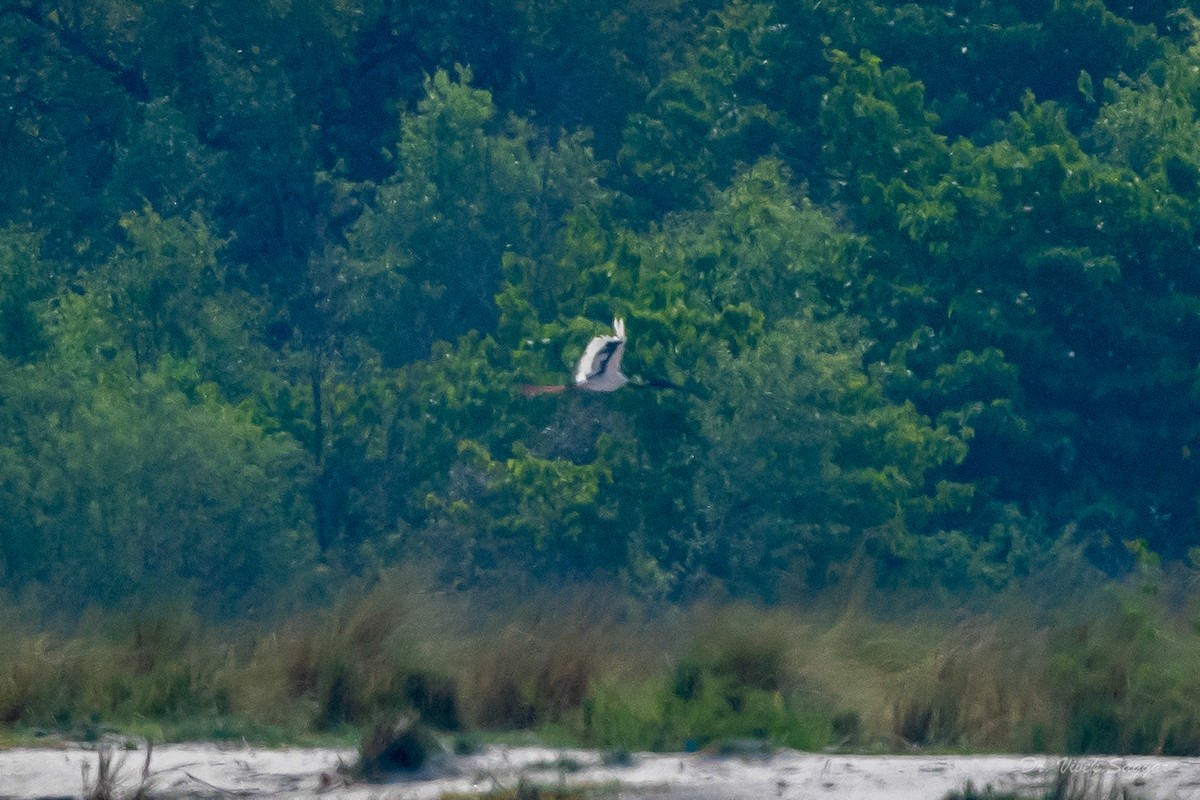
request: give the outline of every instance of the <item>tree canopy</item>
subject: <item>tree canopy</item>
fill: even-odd
[[[441,3],[368,0],[91,0],[4,0],[0,6],[0,314],[0,587],[84,604],[188,591],[220,613],[250,610],[334,575],[427,558],[457,585],[604,576],[656,597],[717,590],[766,598],[796,596],[857,577],[949,593],[1000,587],[1068,550],[1117,575],[1149,551],[1171,561],[1200,551],[1200,39],[1191,1],[1125,4],[1087,0],[885,3],[868,0]],[[522,398],[521,383],[567,380],[585,344],[617,315],[628,322],[627,372],[682,387]]]

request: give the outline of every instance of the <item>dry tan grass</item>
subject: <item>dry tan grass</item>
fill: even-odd
[[[580,594],[552,596],[518,607],[497,627],[477,631],[461,687],[470,721],[483,727],[513,728],[526,726],[535,721],[556,722],[567,712],[579,707],[598,677],[629,667],[630,639],[637,639],[636,625],[622,621],[620,609],[610,598],[584,590]]]
[[[735,686],[777,696],[785,707],[824,716],[838,741],[860,748],[932,747],[977,750],[1065,749],[1112,746],[1147,752],[1195,752],[1200,745],[1200,678],[1191,666],[1200,661],[1200,636],[1191,617],[1190,595],[1168,610],[1153,594],[1125,595],[1047,610],[1009,599],[987,614],[896,612],[884,620],[860,602],[835,611],[728,603],[640,606],[603,587],[579,587],[497,604],[493,596],[433,592],[420,574],[396,571],[321,612],[296,616],[271,629],[233,631],[163,614],[143,620],[99,613],[65,637],[21,628],[0,611],[0,723],[73,727],[135,718],[225,716],[297,732],[366,724],[378,714],[417,711],[422,720],[438,727],[510,728],[549,725],[585,738],[600,713],[608,730],[652,731],[664,698],[690,668]],[[1105,739],[1088,726],[1109,725]]]

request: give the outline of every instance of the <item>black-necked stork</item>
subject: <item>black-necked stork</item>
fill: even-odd
[[[615,391],[629,383],[629,379],[619,370],[626,343],[624,320],[618,318],[613,321],[614,335],[596,336],[589,342],[577,366],[574,384],[556,385],[524,385],[520,391],[527,397],[576,389],[603,392]]]

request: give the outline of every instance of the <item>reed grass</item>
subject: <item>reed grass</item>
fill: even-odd
[[[405,715],[468,742],[472,731],[536,731],[541,737],[627,752],[638,749],[719,749],[750,741],[809,749],[836,747],[864,751],[911,750],[1200,754],[1200,635],[1195,584],[1109,586],[1050,610],[1025,597],[999,597],[992,610],[874,610],[869,602],[838,609],[767,608],[748,603],[636,604],[599,586],[565,589],[501,604],[490,595],[440,591],[419,573],[398,571],[346,593],[327,607],[258,626],[207,623],[182,607],[128,613],[94,612],[70,626],[35,626],[8,607],[0,613],[0,741],[25,741],[46,731],[86,740],[116,729],[158,740],[241,739],[275,745],[291,741],[356,741],[372,721]]]

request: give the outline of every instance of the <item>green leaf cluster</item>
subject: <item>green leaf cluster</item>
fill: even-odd
[[[778,599],[862,579],[947,593],[1002,586],[1073,551],[1113,575],[1136,569],[1131,540],[1166,562],[1182,560],[1200,541],[1195,459],[1200,443],[1200,216],[1200,48],[1192,3],[1019,2],[719,1],[386,3],[379,0],[215,0],[208,2],[12,0],[0,11],[0,319],[0,585],[81,606],[185,591],[226,613],[319,593],[344,576],[432,558],[456,585],[515,585],[603,575],[651,597],[725,591]],[[624,317],[631,386],[609,396],[577,391],[525,399],[521,384],[568,382],[588,340]]]

